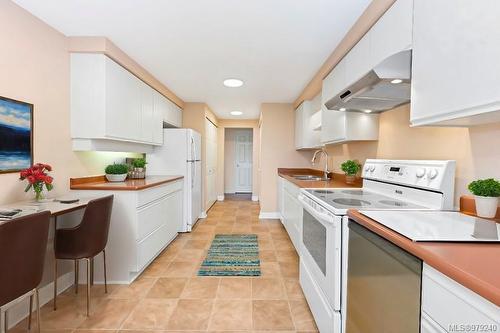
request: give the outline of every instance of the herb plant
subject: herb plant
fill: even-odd
[[[361,165],[355,161],[353,160],[347,160],[341,164],[341,170],[347,175],[351,175],[349,176],[355,175],[358,173],[361,167]]]
[[[489,197],[500,197],[500,182],[492,178],[488,179],[478,180],[472,182],[468,185],[468,189],[476,196]]]
[[[147,163],[145,159],[143,158],[138,158],[133,160],[132,165],[136,168],[144,168]]]
[[[105,169],[105,173],[108,174],[124,174],[128,173],[129,170],[127,165],[125,164],[111,164],[113,165],[108,165]]]

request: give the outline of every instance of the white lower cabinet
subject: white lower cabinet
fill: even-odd
[[[462,332],[494,332],[500,330],[500,308],[487,300],[426,264],[424,264],[422,282],[422,312],[421,333]]]
[[[283,187],[281,192],[282,198],[277,199],[282,202],[282,221],[285,228],[298,254],[299,253],[302,228],[302,206],[298,200],[298,196],[300,191],[299,187],[283,179]]]
[[[106,248],[108,283],[131,283],[156,257],[176,236],[182,225],[183,189],[183,179],[139,191],[72,191],[80,197],[92,197],[113,194],[114,198],[108,242]],[[99,283],[103,281],[102,258],[99,254],[95,260],[95,280]]]

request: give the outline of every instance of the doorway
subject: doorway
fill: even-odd
[[[253,128],[225,128],[224,159],[224,192],[227,194],[248,194],[252,193],[253,177]]]

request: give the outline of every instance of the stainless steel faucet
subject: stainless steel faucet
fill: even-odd
[[[311,162],[313,166],[315,165],[318,153],[319,154],[323,154],[325,159],[325,164],[324,171],[323,180],[327,180],[329,179],[328,174],[329,176],[328,163],[328,154],[324,148],[322,149],[316,150],[313,155]]]

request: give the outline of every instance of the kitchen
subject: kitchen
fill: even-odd
[[[333,278],[304,283],[302,262],[308,262],[310,274],[317,251],[304,252],[304,211],[300,197],[316,199],[302,188],[361,188],[394,198],[393,187],[378,186],[386,182],[404,188],[404,201],[421,207],[477,213],[467,185],[475,180],[500,177],[496,163],[500,158],[496,146],[499,136],[496,79],[498,54],[496,20],[499,6],[490,0],[481,5],[464,0],[451,9],[449,4],[399,0],[395,1],[343,3],[346,16],[330,47],[318,31],[313,47],[323,49],[323,56],[315,58],[310,72],[298,78],[296,92],[281,100],[262,94],[255,110],[233,102],[229,108],[205,94],[191,95],[200,88],[192,82],[212,82],[183,69],[186,77],[167,79],[176,69],[161,73],[145,54],[136,53],[124,39],[114,38],[111,31],[79,27],[59,20],[52,5],[41,8],[31,1],[2,1],[2,40],[14,50],[3,54],[0,96],[32,105],[34,161],[51,164],[54,190],[44,193],[48,198],[86,200],[108,194],[115,195],[107,248],[109,295],[104,292],[102,255],[95,256],[90,316],[86,317],[85,297],[86,269],[84,260],[79,263],[79,281],[83,285],[77,297],[73,295],[74,267],[70,261],[57,260],[59,279],[53,279],[53,230],[51,225],[40,292],[42,329],[84,330],[88,329],[203,330],[268,330],[352,332],[381,331],[376,327],[357,329],[342,324],[352,319],[349,301],[349,268],[356,252],[345,240],[354,236],[349,225],[361,225],[403,252],[420,261],[420,285],[410,289],[423,300],[412,305],[419,310],[412,331],[439,332],[459,330],[461,325],[483,325],[492,332],[498,325],[498,241],[486,244],[460,243],[440,248],[427,240],[415,241],[396,226],[380,227],[391,223],[390,211],[342,212],[336,236],[341,239],[337,260],[345,264],[334,270],[339,288],[317,299]],[[261,277],[200,276],[210,271],[204,263],[217,234],[257,234]],[[195,172],[168,170],[173,161],[155,171],[154,152],[163,148],[169,128],[163,126],[192,129],[202,136],[193,163],[201,160]],[[233,201],[243,195],[225,187],[225,176],[234,163],[225,164],[229,129],[251,129],[251,177],[245,192],[249,200]],[[402,79],[392,85],[406,91],[388,108],[367,107],[358,96],[366,94],[366,73],[376,73],[375,83]],[[146,157],[146,180],[131,180],[113,186],[104,179],[104,167]],[[1,174],[4,185],[0,195],[2,208],[33,200],[33,192],[22,193],[27,183],[18,181],[19,172]],[[215,82],[227,101],[252,87],[251,75],[226,73]],[[408,77],[383,77],[380,62],[411,49],[411,66],[403,60]],[[25,330],[28,308],[26,299],[8,311],[8,327]],[[84,207],[57,216],[57,228],[73,227],[82,219]],[[400,172],[422,174],[421,180],[439,179],[435,188],[396,179]],[[363,165],[352,185],[347,183],[342,164],[349,159]],[[197,202],[199,220],[183,233],[187,202]],[[333,172],[333,181],[294,180],[294,175],[323,177],[324,167]],[[222,79],[240,77],[243,87],[225,88]],[[141,215],[142,209],[159,203],[156,215]],[[196,320],[175,320],[182,313],[191,313],[194,306]],[[316,17],[309,12],[294,17],[301,22]],[[59,294],[57,310],[53,311],[53,290]],[[61,9],[68,15],[78,12],[71,6]],[[324,146],[325,153],[318,154],[312,166],[313,153]],[[283,211],[283,192],[287,190],[289,200]],[[377,173],[388,166],[395,175]],[[197,195],[185,196],[193,188],[200,189]],[[330,322],[325,312],[341,319]],[[143,242],[155,234],[159,241]],[[229,114],[240,108],[244,116]],[[319,203],[326,211],[338,209]],[[180,57],[173,63],[185,68]],[[374,291],[366,288],[360,299]],[[381,316],[381,325],[392,321]],[[437,191],[447,200],[434,198]],[[375,313],[372,306],[360,310]],[[148,103],[137,104],[145,95]],[[52,201],[43,206],[52,211]],[[420,165],[434,161],[432,167]]]

